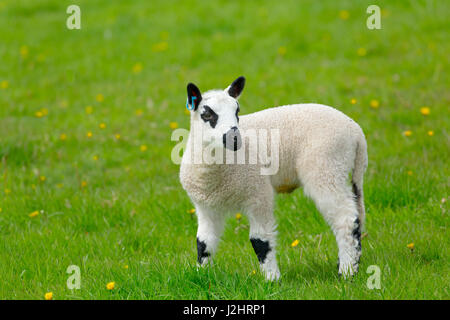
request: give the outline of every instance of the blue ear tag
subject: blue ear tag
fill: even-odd
[[[194,104],[194,100],[198,97],[192,96],[191,106],[193,107],[189,107],[189,102],[187,97],[186,105],[186,108],[189,110],[193,110],[195,106]]]

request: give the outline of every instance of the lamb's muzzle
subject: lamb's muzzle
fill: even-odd
[[[228,132],[223,135],[223,143],[225,147],[226,148],[233,151],[236,151],[240,149],[242,144],[241,137],[240,133],[237,127],[232,127],[231,129],[227,131]]]

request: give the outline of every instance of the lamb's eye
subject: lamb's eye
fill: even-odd
[[[213,116],[212,115],[209,111],[206,111],[202,114],[202,118],[207,121],[212,119]]]

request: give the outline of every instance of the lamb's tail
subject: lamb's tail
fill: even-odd
[[[359,139],[357,144],[356,151],[355,162],[352,175],[352,185],[357,205],[357,209],[359,214],[359,219],[361,227],[364,225],[365,217],[364,197],[363,192],[363,177],[367,167],[368,163],[367,148],[367,144],[363,133],[360,139]]]

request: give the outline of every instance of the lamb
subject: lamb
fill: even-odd
[[[361,231],[365,216],[363,189],[363,176],[368,164],[366,140],[362,130],[358,124],[338,110],[328,106],[317,104],[299,104],[276,107],[239,117],[240,107],[238,101],[245,84],[245,77],[240,77],[224,90],[211,90],[202,95],[197,86],[191,83],[187,85],[188,103],[190,113],[191,129],[180,167],[180,182],[195,206],[198,219],[197,244],[198,264],[202,266],[208,265],[216,251],[224,226],[226,216],[231,213],[241,212],[247,216],[250,224],[250,240],[260,264],[261,269],[267,280],[279,280],[280,274],[276,259],[276,223],[273,213],[274,195],[278,193],[291,192],[298,187],[302,187],[306,195],[312,199],[334,233],[338,247],[338,274],[348,278],[357,273],[361,252]],[[236,153],[245,149],[244,154],[249,155],[249,142],[239,133],[251,130],[274,130],[279,132],[278,158],[279,164],[277,172],[273,174],[262,174],[260,169],[268,163],[229,163],[192,160],[208,148],[215,160],[225,153]],[[272,137],[267,143],[269,148],[276,142]],[[200,129],[201,135],[194,136],[194,128]],[[194,142],[200,140],[199,146]]]

